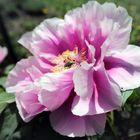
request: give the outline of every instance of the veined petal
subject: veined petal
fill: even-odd
[[[48,71],[49,71],[50,66],[46,64],[42,64],[43,62],[42,63],[39,59],[38,61],[35,57],[29,57],[28,59],[24,59],[18,62],[15,67],[10,73],[7,80],[6,86],[7,88],[14,87],[18,87],[17,90],[23,90],[22,87],[23,87],[34,81],[36,80],[34,79],[39,79],[43,74],[44,73]],[[15,91],[13,92],[16,92],[16,88]]]
[[[109,75],[120,87],[123,90],[127,90],[136,88],[140,86],[140,56],[140,48],[136,46],[132,45],[128,45],[126,49],[121,52],[113,52],[115,53],[110,56],[106,57],[104,61],[105,61],[106,68]]]
[[[46,53],[46,55],[48,54],[57,55],[61,52],[62,46],[59,46],[59,44],[61,40],[59,39],[58,32],[60,29],[59,30],[57,29],[61,26],[63,26],[64,22],[62,19],[56,18],[51,18],[53,19],[48,19],[44,21],[31,32],[24,34],[18,42],[24,46],[25,48],[29,49],[30,52],[37,56],[38,56],[42,53]]]
[[[97,68],[99,69],[95,69],[95,72],[93,73],[94,81],[92,84],[93,88],[94,86],[94,92],[93,90],[92,96],[88,96],[87,98],[79,97],[75,97],[72,106],[72,113],[75,115],[81,116],[90,115],[100,114],[111,111],[115,109],[117,109],[121,107],[122,103],[122,99],[120,89],[114,82],[109,79],[107,74],[105,71],[103,66],[101,66]]]
[[[68,98],[73,87],[72,78],[72,71],[66,71],[68,72],[56,73],[48,73],[41,78],[39,82],[41,89],[42,89],[39,95],[39,101],[51,111],[52,111],[60,107],[66,100]]]
[[[109,79],[109,78],[106,72],[103,64],[101,64],[95,71],[94,76],[95,86],[95,90],[93,96],[93,100],[95,101],[93,101],[95,105],[95,109],[94,107],[96,113],[95,114],[97,113],[98,114],[111,111],[117,109],[119,109],[121,107],[122,103],[122,99],[120,89],[118,85]]]
[[[51,124],[54,130],[62,135],[68,136],[71,137],[75,137],[92,136],[98,134],[102,134],[104,130],[105,126],[106,118],[105,114],[96,115],[90,116],[85,116],[81,117],[73,115],[70,110],[71,104],[68,100],[63,106],[51,113],[50,118]]]
[[[116,50],[120,51],[126,48],[126,46],[127,46],[130,39],[130,34],[132,26],[132,19],[128,14],[125,8],[118,6],[120,7],[116,7],[115,4],[106,2],[106,3],[102,5],[105,16],[109,19],[112,19],[114,23],[118,23],[120,27],[119,28],[117,33],[108,49],[108,53],[109,53],[114,50]],[[105,27],[104,30],[106,29]]]
[[[86,97],[88,98],[83,98],[79,96],[75,96],[74,100],[73,101],[71,110],[73,114],[79,116],[91,115],[95,114],[92,112],[95,110],[92,110],[92,106],[91,103],[93,102],[92,97],[93,96]]]
[[[82,62],[81,65],[82,66],[80,66],[76,69],[75,70],[73,75],[74,89],[77,95],[84,98],[85,96],[85,98],[92,95],[93,91],[93,71],[92,69],[93,65],[89,64],[86,62]]]
[[[140,47],[138,46],[132,45],[128,45],[124,50],[120,52],[115,51],[111,54],[113,55],[107,57],[107,60],[109,60],[109,57],[111,62],[111,56],[112,58],[112,62],[113,62],[115,61],[115,63],[121,64],[122,62],[122,65],[124,61],[125,62],[134,66],[135,67],[140,67],[140,56],[139,58],[140,54]],[[116,62],[115,59],[115,57],[116,58]],[[118,62],[117,60],[118,58]]]
[[[27,122],[31,120],[34,116],[44,111],[44,110],[48,110],[46,108],[39,103],[37,93],[35,93],[39,91],[33,90],[25,93],[24,92],[16,93],[16,101],[17,107],[19,111],[19,113],[24,121]]]

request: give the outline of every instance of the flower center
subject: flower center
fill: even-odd
[[[67,69],[74,67],[75,67],[83,61],[87,60],[86,59],[86,49],[84,48],[79,52],[78,53],[78,49],[76,46],[73,51],[67,50],[63,52],[64,53],[58,55],[53,61],[52,63],[56,65],[52,68],[52,72],[60,72]]]

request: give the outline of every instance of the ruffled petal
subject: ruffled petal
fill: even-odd
[[[9,74],[6,85],[8,93],[9,92],[19,92],[19,90],[24,90],[24,88],[35,81],[35,80],[40,78],[44,73],[48,72],[51,66],[47,64],[45,64],[39,60],[38,60],[34,57],[30,57],[27,59],[23,59],[17,63],[15,67]]]
[[[105,46],[109,50],[105,53],[109,54],[113,52],[112,51],[116,50],[120,51],[124,49],[125,49],[128,44],[130,37],[131,28],[132,24],[132,18],[130,17],[125,9],[121,7],[116,7],[116,5],[112,3],[106,3],[102,5],[95,1],[90,1],[86,4],[84,4],[82,8],[77,8],[68,12],[65,16],[65,19],[66,25],[70,25],[69,26],[74,33],[75,34],[77,34],[77,37],[74,37],[80,42],[78,45],[79,48],[85,47],[84,45],[84,41],[86,40],[92,45],[96,48],[95,57],[97,60],[100,56],[101,52],[101,47],[104,42],[108,37],[112,31],[112,30],[117,23],[117,31],[110,41],[109,46]]]
[[[60,73],[48,73],[41,78],[39,82],[41,89],[41,91],[39,95],[39,101],[51,111],[52,111],[60,107],[65,101],[68,98],[73,87],[72,78],[72,73],[74,72],[68,70],[68,71]]]
[[[112,42],[108,49],[108,53],[109,53],[115,50],[121,51],[121,50],[125,49],[128,44],[128,43],[130,39],[130,34],[132,26],[132,19],[128,14],[126,9],[122,7],[116,7],[116,5],[115,4],[106,2],[106,3],[102,5],[103,10],[106,17],[107,18],[111,20],[115,23],[118,23],[119,27],[118,31],[113,40],[112,41]],[[103,29],[106,30],[106,26],[105,25]],[[107,30],[110,32],[112,31]]]
[[[33,90],[32,91],[24,92],[16,93],[16,101],[17,107],[19,111],[19,113],[22,118],[25,122],[29,122],[34,116],[44,111],[44,110],[48,110],[46,108],[39,103],[37,93],[35,93],[39,91]]]
[[[69,104],[72,104],[68,101],[61,107],[55,111],[51,113],[50,118],[51,124],[54,130],[62,135],[68,136],[71,137],[75,137],[92,136],[98,134],[102,134],[104,130],[105,126],[106,118],[105,114],[96,115],[92,116],[87,116],[81,117],[73,115],[70,110],[71,105]]]
[[[80,66],[75,70],[73,75],[74,89],[77,95],[83,97],[84,99],[84,97],[86,98],[87,96],[91,96],[93,92],[93,70],[91,68],[94,66],[91,64],[89,64],[85,62],[82,62],[81,65],[82,66]]]
[[[118,109],[121,107],[122,103],[122,99],[120,89],[118,85],[111,80],[108,76],[106,72],[103,64],[96,69],[95,67],[94,79],[95,83],[95,90],[93,96],[93,101],[95,105],[95,110],[97,114],[102,113],[108,112],[113,110]]]
[[[140,52],[140,48],[136,46],[132,45],[128,45],[126,49],[121,52],[113,52],[115,53],[110,56],[106,57],[104,61],[105,61],[105,65],[108,73],[111,78],[119,85],[122,90],[127,90],[136,88],[140,86]]]
[[[94,113],[94,109],[93,111],[92,106],[93,106],[95,105],[91,102],[93,102],[92,97],[93,96],[86,97],[88,98],[84,98],[77,96],[76,95],[73,101],[71,110],[73,114],[78,116],[93,115]]]
[[[94,81],[93,85],[94,89],[92,96],[90,96],[86,98],[79,97],[75,97],[72,106],[72,113],[75,115],[81,116],[90,115],[100,114],[108,112],[113,110],[118,109],[121,107],[122,103],[122,99],[120,89],[114,82],[109,79],[107,74],[103,66],[101,66],[97,68],[96,67],[93,75],[94,77]]]
[[[64,20],[65,20],[67,26],[70,27],[70,28],[73,33],[74,37],[77,41],[76,45],[77,45],[79,49],[84,48],[85,46],[85,40],[95,47],[96,49],[96,54],[98,54],[100,50],[100,46],[103,42],[105,38],[102,35],[100,27],[97,25],[99,25],[99,21],[103,19],[104,15],[103,10],[101,6],[98,2],[94,1],[91,1],[86,4],[84,4],[82,8],[77,8],[68,12],[65,16]]]
[[[64,20],[62,19],[56,18],[52,18],[50,19],[44,20],[41,24],[34,29],[33,32],[30,32],[23,35],[19,41],[20,45],[21,44],[25,47],[33,54],[38,57],[45,58],[47,59],[50,58],[57,56],[69,48],[71,51],[71,47],[74,48],[75,46],[75,44],[71,44],[72,40],[69,37],[66,30],[69,29],[65,27]]]
[[[38,83],[37,85],[37,80],[46,72],[48,72],[49,65],[45,64],[39,60],[38,60],[34,57],[29,57],[28,59],[24,59],[17,63],[15,67],[10,73],[7,80],[6,88],[7,92],[15,92],[16,98],[16,102],[19,113],[24,121],[27,122],[29,121],[36,115],[47,109],[42,105],[40,103],[38,100],[38,96],[40,89]]]

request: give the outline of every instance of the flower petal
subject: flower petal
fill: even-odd
[[[116,5],[112,3],[106,3],[102,5],[100,4],[96,1],[90,1],[86,4],[84,4],[82,8],[77,8],[68,12],[65,16],[65,21],[69,26],[73,32],[77,33],[80,36],[76,39],[80,42],[78,46],[79,46],[80,49],[83,43],[84,45],[83,41],[87,40],[88,42],[96,48],[95,57],[97,60],[100,55],[101,52],[100,48],[105,40],[106,40],[112,31],[112,30],[117,23],[118,27],[117,32],[115,35],[110,41],[109,46],[107,46],[108,50],[107,52],[109,55],[112,51],[117,50],[121,51],[121,50],[125,49],[128,44],[130,37],[131,28],[132,24],[132,18],[130,17],[125,9],[121,7],[116,7]]]
[[[38,26],[35,28],[33,32],[31,32],[24,34],[18,42],[24,46],[25,48],[29,49],[31,53],[38,56],[42,53],[46,53],[54,55],[58,55],[60,51],[61,48],[56,45],[58,45],[60,41],[58,36],[57,33],[59,26],[61,26],[65,23],[64,22],[62,19],[56,18],[51,18],[53,19],[48,19],[44,21]]]
[[[80,66],[76,69],[75,70],[73,75],[74,89],[77,95],[81,97],[85,97],[86,98],[87,96],[91,96],[93,92],[93,70],[90,68],[94,67],[92,65],[87,63],[88,62],[82,62],[81,65],[82,66]]]
[[[95,70],[96,72],[94,74],[95,87],[95,91],[93,95],[93,99],[95,104],[95,110],[97,114],[107,112],[120,108],[122,104],[122,99],[120,89],[117,84],[112,81],[109,78],[107,74],[103,65],[102,63],[101,66],[100,66]]]
[[[39,91],[32,90],[34,91],[30,91],[25,93],[24,92],[16,93],[16,101],[17,107],[19,111],[19,113],[23,120],[26,122],[30,121],[34,116],[44,111],[44,110],[48,110],[46,108],[39,103],[37,93],[35,93]]]
[[[9,74],[6,85],[8,93],[9,92],[18,92],[20,89],[20,91],[24,90],[24,87],[28,86],[30,84],[36,80],[34,79],[39,79],[43,74],[44,73],[48,71],[51,66],[47,65],[49,64],[44,64],[39,60],[38,60],[34,57],[29,57],[28,59],[24,59],[18,62],[15,67]]]
[[[103,10],[101,6],[98,2],[94,1],[91,1],[86,4],[84,4],[82,8],[77,8],[68,12],[65,16],[64,20],[65,20],[67,26],[68,24],[71,28],[71,29],[75,35],[74,37],[75,37],[77,41],[76,45],[77,45],[79,49],[85,47],[85,40],[95,47],[97,52],[99,50],[100,46],[103,42],[104,41],[104,37],[102,36],[100,27],[97,25],[99,25],[99,21],[103,19],[104,15]]]
[[[39,82],[40,85],[42,90],[41,91],[39,95],[39,101],[50,110],[52,111],[56,109],[62,105],[69,96],[71,91],[73,87],[72,80],[72,71],[65,71],[67,72],[59,73],[48,73],[41,78]]]
[[[121,52],[113,52],[115,53],[110,56],[106,57],[104,61],[105,61],[106,68],[109,75],[120,87],[123,90],[127,90],[136,88],[140,86],[140,56],[140,48],[136,46],[132,45],[128,45],[126,49]]]
[[[74,115],[81,116],[89,115],[93,115],[93,111],[94,111],[92,108],[92,106],[94,106],[92,102],[93,102],[92,97],[93,96],[86,97],[88,98],[84,98],[77,96],[76,96],[73,101],[72,105],[72,109],[71,110]]]
[[[79,97],[75,97],[72,106],[72,113],[75,115],[81,116],[90,115],[100,114],[104,113],[120,108],[122,104],[122,99],[120,90],[118,86],[113,82],[109,79],[105,71],[103,66],[101,66],[96,69],[95,68],[94,77],[94,81],[92,86],[94,87],[94,92],[93,90],[92,96],[88,96],[87,98]]]
[[[44,58],[49,60],[53,57],[57,56],[69,48],[70,50],[74,48],[76,44],[74,42],[72,45],[72,34],[69,34],[67,30],[69,29],[69,27],[65,27],[65,24],[63,19],[56,18],[53,18],[45,20],[31,32],[24,34],[19,41],[19,43],[23,45],[26,48],[34,55],[38,57]]]
[[[68,103],[66,103],[61,107],[55,111],[51,113],[50,118],[51,124],[54,130],[63,135],[71,137],[82,137],[86,135],[87,136],[92,136],[98,134],[102,134],[104,130],[105,126],[106,119],[105,114],[96,115],[92,116],[86,116],[82,117],[76,116],[71,113],[70,108],[71,106],[69,100]]]
[[[120,50],[125,49],[128,44],[128,43],[130,39],[130,34],[132,26],[132,19],[128,14],[125,8],[121,7],[116,7],[115,4],[106,2],[106,3],[102,5],[104,12],[105,16],[109,19],[112,19],[114,23],[118,23],[120,25],[120,29],[119,27],[117,34],[114,38],[111,45],[109,46],[108,53],[115,50]],[[105,27],[104,29],[106,29]]]

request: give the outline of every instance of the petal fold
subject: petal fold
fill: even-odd
[[[44,110],[48,110],[46,108],[39,103],[37,93],[39,91],[33,90],[32,91],[24,92],[16,93],[16,101],[17,107],[19,111],[19,113],[22,118],[25,122],[29,122],[34,116],[44,111]]]
[[[120,89],[118,85],[109,79],[109,78],[103,66],[101,66],[96,69],[95,70],[93,74],[94,80],[93,85],[92,85],[94,88],[92,95],[93,96],[88,96],[87,98],[79,97],[75,97],[72,106],[72,113],[75,115],[81,116],[90,115],[100,114],[114,110],[120,108],[122,104],[122,99]]]
[[[87,96],[91,96],[93,92],[93,73],[92,66],[93,68],[92,64],[88,64],[87,62],[82,62],[81,65],[82,66],[80,66],[76,69],[75,70],[73,75],[74,89],[77,95],[84,98],[84,97],[86,98]]]
[[[51,111],[52,111],[60,107],[66,100],[68,98],[73,87],[72,78],[72,72],[70,71],[66,71],[68,72],[58,73],[48,73],[42,77],[40,81],[39,82],[41,89],[41,91],[39,95],[39,101]]]
[[[140,52],[140,48],[136,46],[132,45],[128,45],[126,49],[125,49],[121,52],[115,52],[110,56],[106,57],[104,61],[105,61],[106,68],[109,76],[119,85],[122,90],[127,90],[136,88],[140,86]]]
[[[92,136],[98,134],[102,134],[104,131],[105,126],[106,118],[105,114],[96,115],[90,116],[85,116],[81,117],[73,115],[70,110],[70,104],[68,103],[67,105],[67,103],[55,111],[51,113],[50,118],[51,124],[54,130],[62,135],[68,136],[71,137],[75,137]]]

